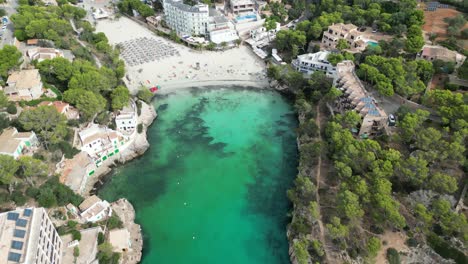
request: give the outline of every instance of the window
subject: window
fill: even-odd
[[[16,226],[22,227],[26,227],[27,223],[27,220],[25,219],[20,219],[16,220]]]
[[[16,221],[18,219],[19,215],[18,213],[10,212],[7,214],[7,220],[12,220]]]
[[[11,248],[19,250],[22,250],[23,246],[24,243],[20,241],[17,241],[13,240],[11,244]]]
[[[18,262],[19,262],[21,258],[21,254],[16,253],[12,252],[9,252],[8,259],[9,261]]]
[[[23,214],[23,216],[27,216],[27,217],[31,216],[32,212],[32,210],[30,209],[24,209]]]
[[[15,229],[14,232],[14,237],[20,238],[24,238],[25,236],[26,231],[18,229]]]

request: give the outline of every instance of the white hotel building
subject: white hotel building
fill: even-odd
[[[203,36],[210,39],[214,44],[220,44],[224,42],[229,43],[234,41],[239,38],[233,24],[223,15],[213,8],[211,9],[205,4],[197,4],[193,6],[184,4],[182,0],[164,0],[163,4],[165,17],[165,20],[169,27],[176,31],[179,36]]]
[[[0,213],[0,263],[4,263],[11,264],[15,263],[36,264],[62,264],[62,241],[53,225],[44,208],[28,208],[26,209],[18,209],[10,212]]]
[[[163,0],[163,6],[164,10],[165,20],[169,27],[176,31],[178,35],[188,35],[192,36],[207,35],[208,31],[209,17],[209,9],[208,5],[204,4],[199,4],[192,6],[184,4],[182,0]]]
[[[328,55],[332,52],[326,51],[321,51],[316,53],[311,53],[300,55],[294,60],[292,61],[292,65],[296,70],[306,74],[311,74],[316,71],[321,71],[325,73],[329,77],[334,78],[336,73],[336,66],[333,66],[327,59]]]

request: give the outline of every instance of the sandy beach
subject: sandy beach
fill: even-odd
[[[102,20],[98,22],[96,28],[97,32],[104,32],[113,46],[123,42],[145,37],[148,38],[153,38],[173,47],[178,53],[177,55],[166,57],[153,61],[133,66],[126,65],[128,79],[124,78],[129,89],[134,93],[143,85],[149,87],[159,85],[162,89],[157,93],[166,93],[185,88],[191,87],[225,85],[253,86],[262,88],[267,87],[268,83],[266,76],[265,63],[254,55],[252,51],[246,46],[242,46],[225,51],[196,51],[179,44],[177,44],[158,36],[146,28],[131,20],[125,17],[122,17],[117,20]]]

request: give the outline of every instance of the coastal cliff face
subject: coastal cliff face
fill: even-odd
[[[130,235],[131,245],[130,250],[122,254],[121,260],[120,264],[135,264],[140,262],[142,256],[143,240],[141,226],[134,222],[135,218],[135,212],[134,208],[130,202],[123,198],[112,203],[111,206],[114,212],[119,216],[123,223],[123,225],[128,231]]]
[[[147,139],[147,135],[146,135],[148,128],[152,123],[157,116],[157,114],[153,106],[142,102],[141,114],[138,118],[138,123],[143,125],[143,133],[137,133],[131,145],[124,151],[118,157],[118,162],[123,163],[127,162],[141,155],[148,149],[150,145]]]

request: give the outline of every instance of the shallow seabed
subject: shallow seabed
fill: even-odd
[[[145,241],[143,263],[176,264],[219,264],[259,264],[263,263],[274,264],[289,263],[286,234],[287,214],[291,204],[287,200],[286,191],[291,185],[296,173],[297,155],[294,130],[297,124],[291,105],[277,93],[267,90],[237,89],[208,89],[186,90],[156,98],[155,102],[158,118],[148,132],[151,147],[147,153],[139,159],[115,170],[99,194],[110,201],[126,196],[132,203],[137,211],[137,222],[142,225]]]

